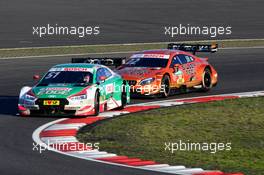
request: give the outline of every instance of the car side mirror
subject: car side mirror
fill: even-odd
[[[100,76],[99,79],[102,83],[104,81],[108,78],[105,76]]]
[[[174,72],[178,72],[180,65],[181,64],[175,64],[173,68],[174,68]]]
[[[38,81],[40,78],[40,76],[38,75],[34,75],[33,78],[34,81]]]

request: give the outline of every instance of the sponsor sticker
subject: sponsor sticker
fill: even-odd
[[[132,58],[158,58],[169,59],[170,55],[160,54],[135,54],[130,57]]]
[[[92,70],[88,68],[64,68],[64,71],[76,71],[85,72],[89,72]]]
[[[67,88],[61,87],[57,88],[59,87],[53,87],[51,88],[46,88],[46,90],[50,90],[61,91],[69,91],[73,88]]]
[[[71,91],[73,89],[71,88],[41,88],[39,92],[38,91],[37,95],[41,95],[45,94],[50,95],[65,95]]]
[[[105,89],[106,87],[106,94],[113,93],[114,91],[114,86],[111,82],[111,84],[106,85]]]
[[[56,106],[60,105],[60,101],[58,100],[44,100],[43,103],[43,105],[48,106],[52,106],[52,105]]]
[[[174,73],[174,80],[177,80],[177,84],[183,84],[185,81],[183,76],[183,72],[180,70]]]
[[[92,72],[92,69],[88,68],[73,67],[66,67],[64,68],[52,68],[48,71],[50,72],[59,71],[66,71],[81,72]]]

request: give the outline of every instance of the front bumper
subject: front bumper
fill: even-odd
[[[145,85],[140,85],[141,80],[125,80],[129,83],[130,89],[131,96],[132,95],[141,95],[146,96],[151,95],[149,96],[154,95],[155,95],[159,93],[160,93],[161,89],[160,81],[156,80],[149,84]]]
[[[56,106],[44,106],[43,104],[43,100],[48,100],[46,99],[39,99],[34,102],[29,103],[29,102],[24,101],[23,103],[19,104],[18,105],[18,110],[20,115],[23,116],[35,115],[40,116],[85,116],[94,114],[94,107],[92,102],[91,105],[87,105],[87,101],[82,103],[69,104],[69,101],[66,99],[57,99],[55,100],[60,100],[60,105]]]

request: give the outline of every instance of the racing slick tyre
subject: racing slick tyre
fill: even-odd
[[[123,88],[121,92],[121,106],[117,109],[124,109],[127,104],[127,99],[126,88],[126,84],[123,84]]]
[[[97,90],[95,94],[94,103],[94,116],[95,116],[99,115],[100,111],[100,94],[98,90]]]
[[[168,75],[164,75],[166,76],[163,76],[161,83],[161,97],[164,97],[165,98],[169,96],[170,94],[171,89],[170,86],[170,79]]]
[[[204,92],[205,92],[209,91],[212,87],[212,83],[211,72],[209,68],[205,68],[204,73],[203,71],[202,86],[201,90]]]

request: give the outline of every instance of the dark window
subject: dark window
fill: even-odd
[[[194,61],[194,58],[190,56],[186,55],[184,55],[187,62],[189,63]]]
[[[92,83],[93,77],[92,73],[88,72],[72,71],[51,71],[47,73],[38,85],[39,86],[46,86],[49,84],[79,84],[88,83],[84,81],[85,77],[89,76],[89,83]]]
[[[133,58],[129,60],[125,65],[127,67],[166,67],[168,62],[168,59],[162,58]]]
[[[180,62],[178,57],[176,56],[172,58],[172,61],[170,66],[171,68],[174,67],[175,64],[181,64],[181,62]]]
[[[113,75],[111,74],[113,73],[109,72],[111,71],[106,68],[103,68],[105,72],[105,74],[107,78]]]
[[[180,59],[181,64],[186,64],[187,63],[187,59],[186,61],[185,55],[181,54],[176,56],[177,58],[178,56],[179,61]]]
[[[96,76],[96,81],[99,82],[100,81],[100,77],[103,76],[105,76],[105,72],[104,72],[103,68],[99,68],[97,71]]]
[[[97,83],[99,81],[99,77],[104,76],[108,78],[111,76],[112,76],[112,74],[108,69],[104,68],[99,68],[97,71],[97,78],[96,76]]]

